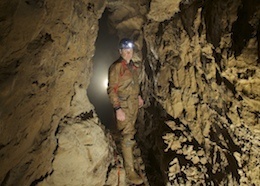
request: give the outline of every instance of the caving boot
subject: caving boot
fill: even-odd
[[[137,185],[139,185],[144,182],[143,181],[139,175],[135,172],[134,165],[133,147],[133,145],[126,144],[122,143],[122,151],[124,160],[124,164],[127,177],[130,182]]]

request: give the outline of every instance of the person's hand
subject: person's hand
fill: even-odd
[[[139,108],[140,108],[144,105],[144,101],[140,95],[138,97],[139,104]]]
[[[121,109],[116,110],[116,116],[117,120],[122,121],[126,120],[125,119],[125,115],[124,111],[120,108]]]

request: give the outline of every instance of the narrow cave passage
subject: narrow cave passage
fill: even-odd
[[[108,18],[109,12],[106,8],[99,22],[99,30],[98,35],[95,46],[96,47],[95,54],[93,60],[93,72],[90,84],[87,91],[88,92],[88,96],[91,102],[94,106],[97,114],[102,124],[106,126],[109,129],[113,129],[115,126],[114,113],[106,92],[107,84],[108,71],[109,67],[118,57],[118,48],[117,50],[118,39],[115,33],[111,33],[108,24]]]
[[[136,124],[137,132],[135,137],[137,144],[134,150],[135,168],[145,182],[141,186],[205,185],[214,186],[260,185],[260,62],[260,0],[227,1],[193,0],[166,1],[150,0],[111,1],[101,0],[54,1],[50,0],[0,0],[0,7],[0,106],[0,186],[20,185],[31,186],[81,185],[94,186],[134,186],[128,183],[121,145],[118,141],[113,111],[106,92],[108,68],[118,57],[118,42],[120,38],[129,37],[135,41],[136,48],[134,61],[141,62],[142,70],[141,95],[146,103],[139,111]]]
[[[94,106],[99,119],[104,126],[109,129],[116,144],[117,144],[117,148],[116,152],[122,156],[122,151],[120,141],[120,136],[119,132],[116,127],[116,122],[113,109],[108,97],[106,89],[108,81],[108,71],[109,67],[119,56],[118,48],[119,38],[116,33],[111,33],[111,28],[109,28],[109,22],[108,17],[110,13],[106,8],[99,22],[99,27],[98,36],[95,45],[95,54],[93,58],[93,71],[91,79],[90,84],[87,91],[88,97],[90,101]],[[139,147],[134,150],[135,161],[135,165],[139,167],[138,173],[142,175],[145,183],[141,185],[148,185],[148,182],[148,181],[144,172],[144,168],[140,169],[141,165],[147,162],[146,160],[139,160],[145,158],[140,152],[141,148]],[[150,184],[154,185],[154,183],[149,183]],[[159,177],[156,175],[157,179]],[[123,161],[122,164],[123,167]]]

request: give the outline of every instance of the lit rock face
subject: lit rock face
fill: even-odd
[[[42,182],[38,185],[75,185],[75,186],[84,184],[85,185],[105,185],[106,178],[108,169],[109,163],[113,161],[113,155],[111,145],[108,140],[104,134],[104,130],[98,125],[94,121],[88,120],[85,122],[80,121],[72,122],[69,120],[67,120],[62,123],[66,123],[59,126],[59,131],[57,135],[59,148],[58,146],[53,164],[53,173]],[[96,179],[98,175],[100,179]]]
[[[35,185],[44,180],[45,185],[81,185],[85,183],[93,183],[97,185],[104,185],[109,176],[107,172],[110,163],[114,161],[111,151],[110,141],[106,135],[86,95],[86,91],[91,74],[92,66],[91,60],[95,50],[94,45],[98,29],[98,21],[105,7],[105,1],[55,1],[43,0],[37,1],[30,0],[26,1],[0,1],[0,23],[1,27],[0,36],[0,119],[0,129],[1,133],[0,140],[0,185]]]
[[[145,24],[143,33],[147,50],[147,56],[144,60],[146,76],[144,83],[144,95],[147,107],[140,115],[139,122],[145,121],[139,125],[139,140],[142,145],[143,153],[147,160],[147,167],[158,167],[160,171],[148,169],[147,175],[154,174],[150,178],[152,185],[209,185],[260,185],[259,147],[260,141],[260,127],[259,123],[260,99],[259,37],[259,22],[260,14],[259,9],[260,3],[254,0],[250,3],[237,1],[210,1],[203,3],[196,1],[184,1],[180,5],[180,11],[171,17],[160,13],[160,7],[157,12],[152,9],[153,16],[148,12],[149,21]],[[166,176],[163,172],[167,172]]]
[[[173,1],[169,0],[162,1],[158,0],[152,0],[150,4],[149,14],[148,12],[147,17],[147,18],[158,22],[163,22],[163,21],[171,19],[172,16],[179,11],[179,3],[182,1],[180,0]]]

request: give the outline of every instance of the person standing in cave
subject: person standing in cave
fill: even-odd
[[[134,51],[134,44],[132,40],[125,38],[119,42],[119,51],[120,55],[119,59],[112,64],[109,69],[108,86],[107,90],[109,98],[114,108],[117,122],[117,127],[121,134],[121,143],[125,169],[129,181],[135,184],[140,184],[144,182],[139,175],[135,172],[134,165],[133,147],[136,145],[134,138],[136,132],[135,125],[138,109],[143,106],[144,102],[140,94],[139,78],[141,70],[132,60],[133,55]]]

